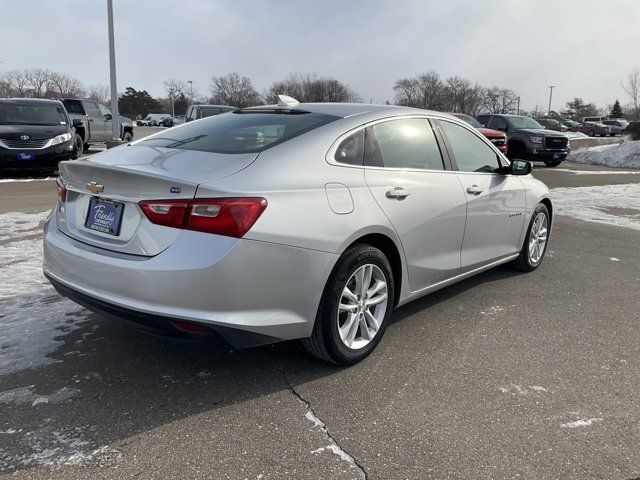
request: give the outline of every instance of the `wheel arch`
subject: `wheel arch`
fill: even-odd
[[[348,245],[342,252],[343,253],[353,246],[367,244],[379,249],[385,254],[391,265],[392,271],[394,278],[394,308],[398,303],[400,298],[403,281],[403,264],[400,250],[392,238],[382,233],[368,233],[358,238]]]

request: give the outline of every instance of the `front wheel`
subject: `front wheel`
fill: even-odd
[[[76,159],[77,158],[80,157],[84,152],[84,141],[82,137],[78,134],[75,134],[74,140],[75,146],[75,150],[76,150],[74,155]]]
[[[545,160],[544,162],[547,167],[551,167],[552,168],[557,166],[560,165],[561,161],[553,160]]]
[[[393,308],[394,290],[394,279],[390,264],[386,256],[378,249],[370,245],[357,245],[347,250],[338,261],[325,287],[315,321],[314,327],[311,337],[302,340],[304,346],[312,354],[321,359],[335,364],[348,365],[354,364],[362,360],[374,350],[383,335]]]
[[[133,139],[133,137],[131,133],[129,132],[125,132],[122,138],[123,141],[128,143],[132,141]]]
[[[519,256],[515,261],[515,266],[522,271],[529,272],[535,270],[542,262],[548,244],[550,221],[549,211],[543,203],[540,203],[534,211],[528,228],[527,235]]]

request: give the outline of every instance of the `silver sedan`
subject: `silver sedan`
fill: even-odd
[[[311,353],[333,363],[352,364],[366,357],[379,343],[394,308],[507,261],[524,271],[534,271],[543,260],[551,229],[552,209],[548,188],[530,175],[531,163],[519,161],[509,162],[491,143],[466,124],[446,114],[402,107],[361,104],[301,104],[284,95],[278,104],[235,111],[185,124],[85,159],[61,163],[57,204],[45,226],[44,273],[61,294],[98,313],[181,334],[200,335],[216,331],[237,348],[299,338]]]

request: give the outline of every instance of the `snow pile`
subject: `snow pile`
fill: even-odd
[[[640,141],[631,141],[618,144],[597,146],[583,152],[572,154],[569,160],[575,163],[633,168],[640,168]]]
[[[550,191],[556,214],[573,217],[581,220],[640,230],[640,184],[627,184],[568,188],[555,188]]]

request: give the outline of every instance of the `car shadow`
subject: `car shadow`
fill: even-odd
[[[169,338],[145,333],[124,323],[111,320],[83,311],[86,320],[75,330],[60,329],[57,339],[65,342],[51,357],[57,362],[37,368],[24,370],[0,377],[3,391],[33,386],[34,393],[43,397],[62,390],[78,392],[73,397],[63,402],[33,407],[30,403],[1,405],[3,411],[0,428],[23,432],[12,439],[0,439],[0,473],[8,473],[26,468],[31,465],[3,461],[2,455],[13,459],[25,454],[25,442],[19,440],[41,433],[44,424],[55,432],[86,428],[90,430],[89,445],[118,445],[133,436],[199,413],[215,411],[225,407],[283,391],[328,375],[339,375],[343,369],[316,359],[306,353],[299,342],[289,342],[243,350],[234,350],[217,337],[189,340]],[[486,282],[498,281],[518,273],[508,267],[498,267],[410,303],[394,312],[390,327],[402,329],[402,320]],[[375,354],[364,362],[375,361]],[[350,368],[368,368],[361,364]]]

